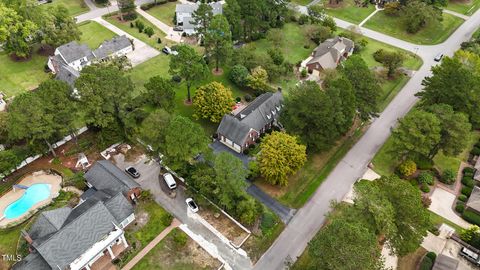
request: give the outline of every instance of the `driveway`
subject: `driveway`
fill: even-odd
[[[159,180],[160,170],[161,166],[157,162],[150,160],[144,156],[133,162],[126,162],[121,154],[114,156],[116,164],[122,170],[129,166],[133,166],[138,169],[141,175],[136,181],[141,185],[142,189],[150,191],[154,197],[156,202],[166,210],[174,215],[182,224],[180,228],[185,231],[201,246],[213,256],[228,265],[226,269],[238,269],[240,270],[252,268],[252,263],[246,254],[242,249],[234,249],[228,242],[220,238],[200,221],[200,216],[189,211],[184,200],[188,197],[185,193],[185,188],[181,185],[178,186],[175,198],[168,197],[168,188],[164,182]]]
[[[457,215],[452,208],[456,197],[455,195],[441,188],[437,187],[433,192],[431,198],[432,202],[429,208],[431,211],[443,217],[460,226],[464,228],[468,228],[471,224],[467,222]]]
[[[283,205],[276,200],[271,197],[256,186],[257,185],[252,184],[247,188],[247,193],[259,200],[261,202],[280,217],[281,220],[286,224],[288,224],[294,215],[297,209],[292,209],[288,207]]]
[[[236,152],[220,142],[221,141],[216,140],[216,141],[210,144],[209,147],[213,150],[214,154],[217,154],[223,152],[227,152],[231,154],[241,160],[246,168],[248,168],[249,160],[250,162],[250,157],[241,153]]]
[[[144,11],[139,7],[137,5],[137,7],[136,11],[146,19],[149,21],[166,34],[166,39],[168,39],[177,42],[181,42],[181,32],[174,31],[172,27],[164,23],[148,13]]]
[[[134,47],[134,51],[131,52],[126,55],[131,62],[132,66],[135,66],[144,62],[160,54],[159,51],[151,47],[145,43],[134,37],[117,27],[101,18],[96,18],[92,20],[97,22],[107,28],[113,32],[118,35],[124,35],[133,40]]]

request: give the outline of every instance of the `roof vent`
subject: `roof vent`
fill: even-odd
[[[246,117],[246,115],[242,114],[240,114],[240,118],[242,119]]]

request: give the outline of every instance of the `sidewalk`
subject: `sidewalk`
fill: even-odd
[[[173,30],[173,28],[162,22],[153,16],[143,10],[139,7],[136,8],[137,13],[138,13],[166,34],[165,38],[179,43],[181,42],[181,36],[180,32],[177,32]]]
[[[179,226],[180,222],[176,219],[174,218],[170,226],[166,228],[153,240],[143,249],[129,262],[120,270],[129,270],[131,269],[152,249],[166,236],[175,228]]]
[[[443,9],[443,12],[460,18],[464,20],[468,20],[470,17],[466,15],[453,11],[447,9]]]

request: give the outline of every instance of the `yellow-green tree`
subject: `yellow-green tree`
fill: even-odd
[[[212,122],[216,123],[220,121],[225,114],[230,113],[234,104],[231,90],[222,84],[218,82],[212,82],[199,88],[198,88],[193,99],[194,117],[198,119],[201,118],[208,119]]]
[[[268,75],[267,71],[260,66],[257,67],[251,70],[251,74],[247,77],[247,86],[255,90],[267,91],[269,90],[268,81]]]
[[[297,137],[288,134],[283,132],[274,132],[266,136],[260,145],[261,150],[258,159],[260,171],[261,175],[265,178],[265,180],[272,184],[286,186],[288,182],[287,176],[294,173],[303,166],[306,160],[306,146],[299,143]]]

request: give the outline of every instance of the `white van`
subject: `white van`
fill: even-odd
[[[170,173],[165,173],[164,175],[163,173],[163,178],[165,182],[169,188],[171,190],[175,189],[177,187],[176,182],[173,177]]]

